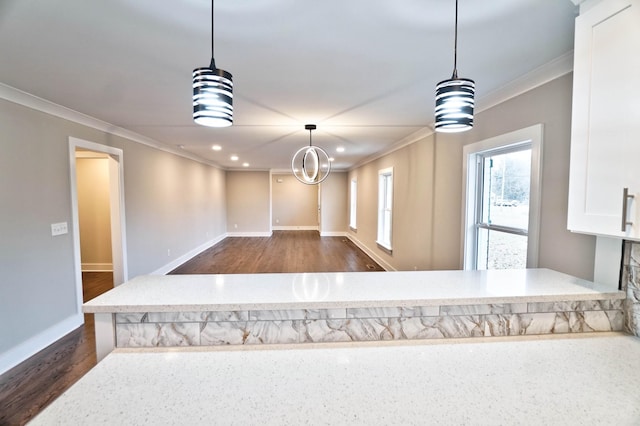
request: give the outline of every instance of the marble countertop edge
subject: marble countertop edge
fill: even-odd
[[[296,310],[300,309],[309,310],[361,308],[402,308],[436,306],[500,304],[537,303],[565,301],[569,302],[574,301],[601,300],[611,299],[616,300],[625,299],[625,294],[621,291],[606,292],[565,294],[532,295],[514,296],[499,296],[415,299],[399,300],[377,300],[321,301],[271,302],[241,303],[203,303],[149,304],[122,304],[114,305],[85,303],[82,309],[83,313],[121,313],[144,312],[193,312],[208,311],[212,312],[229,311],[284,310]]]

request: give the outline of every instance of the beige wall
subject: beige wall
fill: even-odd
[[[227,199],[226,203],[227,229],[228,233],[237,233],[246,235],[267,234],[271,232],[270,219],[271,202],[270,198],[271,180],[269,172],[237,171],[228,171],[226,175],[226,187]]]
[[[81,259],[83,270],[112,270],[110,203],[110,192],[109,163],[108,158],[76,158],[76,167],[78,203],[78,211],[80,231]]]
[[[482,140],[540,123],[544,124],[540,230],[539,241],[539,266],[553,269],[587,279],[593,279],[593,272],[595,249],[595,237],[572,233],[567,230],[568,186],[571,128],[572,74],[568,74],[478,114],[472,131],[458,135],[438,134],[437,138],[436,191],[435,205],[439,207],[434,217],[436,223],[434,240],[446,244],[444,253],[448,253],[459,247],[461,215],[461,209],[451,210],[445,207],[460,200],[445,182],[449,182],[452,188],[462,188],[462,166],[461,155],[462,145]],[[433,262],[452,269],[460,259],[442,257]],[[447,243],[457,234],[458,238],[456,245]]]
[[[318,227],[318,185],[307,185],[300,182],[290,173],[286,174],[272,174],[272,226],[277,227]]]
[[[226,200],[224,171],[45,113],[4,100],[0,100],[0,139],[3,148],[0,157],[0,228],[1,241],[0,248],[0,337],[0,371],[47,345],[69,331],[83,316],[77,311],[71,210],[69,136],[122,149],[123,153],[128,268],[130,277],[152,272],[193,249],[226,233]],[[68,222],[70,233],[52,238],[50,223]]]
[[[398,270],[425,269],[457,269],[461,267],[461,217],[463,198],[462,175],[462,146],[540,123],[544,127],[539,267],[546,267],[587,279],[593,279],[595,237],[570,233],[566,228],[570,139],[572,74],[569,74],[487,110],[476,114],[474,130],[459,134],[435,134],[352,171],[349,175],[358,177],[358,230],[351,235],[364,244],[369,251]],[[389,255],[375,245],[377,226],[377,169],[394,166],[393,254]]]
[[[347,231],[348,225],[348,176],[346,172],[331,172],[324,182],[320,183],[321,207],[321,220],[320,229],[321,235],[343,234]]]
[[[351,236],[387,267],[399,270],[424,270],[433,269],[431,263],[431,250],[432,234],[431,223],[432,211],[434,147],[432,136],[407,146],[369,163],[349,173],[345,186],[349,185],[350,179],[357,178],[357,231],[349,230]],[[376,246],[378,197],[378,171],[393,166],[393,206],[392,229],[392,254]]]
[[[80,315],[77,308],[72,234],[51,237],[50,224],[65,221],[71,225],[68,136],[123,149],[128,268],[130,277],[154,271],[194,249],[229,232],[265,233],[270,231],[270,177],[268,172],[227,172],[4,100],[0,100],[0,138],[3,150],[0,160],[1,235],[0,260],[0,370],[15,358],[28,353],[29,349],[52,341],[68,331],[69,319]],[[539,265],[589,279],[593,275],[595,238],[566,231],[571,102],[571,75],[567,75],[476,115],[475,129],[464,134],[431,136],[349,172],[358,178],[358,230],[351,235],[383,261],[396,269],[454,269],[460,266],[460,241],[462,194],[462,146],[538,123],[544,123],[544,146]],[[394,166],[393,254],[389,255],[376,247],[377,170]],[[325,208],[337,212],[336,226],[326,224],[327,230],[346,228],[348,180],[335,173],[325,187],[333,187],[334,179],[342,182],[344,195],[329,196],[333,191],[323,194],[336,201],[335,208]]]

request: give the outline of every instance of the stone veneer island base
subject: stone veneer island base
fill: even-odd
[[[84,304],[83,312],[95,314],[97,351],[99,361],[115,348],[274,344],[429,339],[619,331],[624,330],[624,292],[547,269],[476,271],[448,271],[268,274],[140,276]]]

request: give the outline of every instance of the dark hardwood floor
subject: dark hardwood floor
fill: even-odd
[[[320,237],[316,231],[275,231],[272,237],[258,238],[228,238],[175,269],[172,274],[315,272],[383,271],[383,269],[345,237]],[[23,425],[60,395],[95,365],[96,361],[93,315],[85,315],[85,324],[17,366],[0,376],[0,426]],[[83,274],[83,300],[87,301],[113,288],[113,277],[111,273],[87,272]]]
[[[93,367],[96,363],[94,324],[93,315],[84,315],[85,324],[17,366],[0,376],[0,425],[23,425],[61,394]],[[83,301],[89,300],[113,288],[113,274],[109,272],[83,272]]]
[[[384,271],[380,266],[345,237],[320,237],[318,231],[274,231],[272,237],[245,237],[227,238],[220,243],[196,256],[171,272],[171,274],[210,274],[316,272],[345,272]]]

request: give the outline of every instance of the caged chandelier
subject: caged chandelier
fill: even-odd
[[[316,124],[307,124],[304,129],[309,130],[309,146],[302,147],[294,154],[291,165],[293,173],[297,180],[305,184],[312,185],[321,183],[329,176],[331,165],[328,155],[322,148],[312,145],[312,141],[311,137],[312,131],[316,129]]]
[[[232,74],[224,70],[216,68],[214,56],[214,1],[212,0],[211,7],[211,61],[209,67],[202,67],[194,69],[193,74],[193,118],[196,123],[204,126],[213,127],[226,127],[232,125],[233,121],[233,89]]]
[[[438,132],[460,132],[469,130],[473,127],[474,121],[474,106],[475,84],[473,80],[464,78],[458,78],[457,71],[457,44],[458,0],[456,0],[455,13],[454,63],[453,73],[451,78],[438,83],[436,89],[435,124],[435,130]]]

